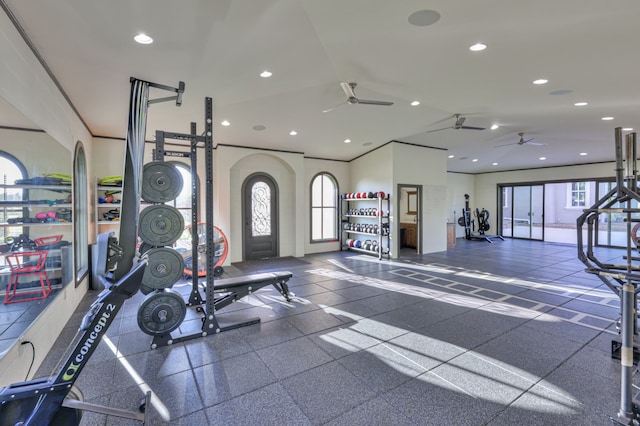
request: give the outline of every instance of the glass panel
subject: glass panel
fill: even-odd
[[[76,274],[76,285],[78,285],[80,279],[82,279],[88,270],[88,204],[87,181],[87,175],[85,154],[82,146],[79,142],[76,149],[76,156],[74,166],[74,192],[75,230],[76,234],[74,250],[75,254]]]
[[[501,195],[502,215],[502,224],[501,235],[511,237],[513,236],[512,219],[512,209],[511,205],[512,193],[512,187],[502,187]]]
[[[336,204],[336,192],[335,185],[332,179],[328,176],[324,175],[322,179],[323,185],[323,189],[322,193],[323,197],[322,204],[323,202],[323,207],[334,207]]]
[[[251,191],[252,221],[252,236],[266,236],[271,235],[271,194],[270,187],[264,182],[257,182],[252,186]]]
[[[320,207],[322,204],[322,182],[321,175],[318,175],[313,181],[311,191],[312,189],[312,197],[311,202],[312,207]]]
[[[531,209],[530,207],[531,215],[531,238],[533,239],[542,240],[544,236],[544,231],[543,227],[544,221],[544,213],[543,208],[544,204],[543,200],[544,188],[542,185],[536,185],[531,187]]]
[[[24,178],[20,169],[14,162],[0,155],[0,183],[4,185],[10,185],[18,179]],[[22,208],[18,207],[2,207],[0,210],[0,223],[7,223],[9,219],[14,219],[22,217]],[[22,201],[22,189],[19,189],[3,187],[0,191],[0,200],[5,201]],[[11,228],[0,227],[0,245],[5,243],[7,236],[17,237],[20,232],[15,232],[13,236],[9,231]],[[13,228],[14,230],[19,228]]]
[[[521,238],[531,238],[531,213],[530,209],[531,203],[531,187],[527,186],[517,186],[513,188],[513,236]]]
[[[627,243],[626,221],[625,223],[626,213],[601,213],[598,217],[598,230],[596,238],[596,244],[601,245],[626,247]],[[612,189],[616,186],[615,182],[600,182],[598,185],[598,197],[603,197]],[[628,203],[616,203],[611,206],[613,208],[626,208]],[[632,199],[631,208],[637,208],[638,203]],[[637,214],[631,216],[637,218]]]
[[[178,196],[173,202],[175,207],[179,210],[185,221],[185,226],[191,225],[191,197],[192,193],[191,182],[191,172],[186,166],[180,165],[175,165],[182,178],[183,185],[182,190]]]
[[[322,239],[322,208],[312,208],[312,240],[318,240]]]
[[[326,208],[322,210],[323,214],[323,232],[322,239],[336,239],[336,223],[337,217],[336,210],[332,208]]]

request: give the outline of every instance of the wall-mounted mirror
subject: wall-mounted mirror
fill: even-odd
[[[0,317],[11,318],[10,322],[3,325],[12,332],[0,335],[0,353],[7,350],[49,304],[74,277],[72,252],[74,239],[71,174],[72,170],[72,153],[0,98],[0,182],[0,299]]]
[[[407,192],[407,214],[416,215],[417,213],[417,191],[409,191],[411,192]]]

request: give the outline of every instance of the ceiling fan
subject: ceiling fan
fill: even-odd
[[[500,147],[514,145],[527,145],[542,146],[546,145],[548,144],[542,143],[530,142],[535,138],[531,138],[526,140],[524,138],[524,133],[520,132],[522,133],[517,133],[520,137],[519,141],[514,143],[505,144],[496,146],[496,147]]]
[[[393,102],[361,99],[357,98],[354,91],[357,83],[353,82],[349,83],[341,82],[340,85],[347,96],[347,100],[335,106],[322,111],[326,113],[345,104],[361,104],[370,105],[389,106],[393,105]]]
[[[468,126],[464,126],[464,123],[467,117],[464,117],[460,114],[454,114],[451,116],[444,120],[451,118],[455,118],[455,122],[453,126],[450,126],[438,129],[430,130],[425,133],[430,133],[448,129],[457,129],[480,130],[485,130],[485,128],[480,127]]]

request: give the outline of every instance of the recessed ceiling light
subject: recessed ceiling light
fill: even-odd
[[[547,159],[545,158],[547,157],[540,157],[539,160],[543,160],[542,161]]]
[[[493,124],[490,128],[491,130],[495,130],[499,128],[499,125],[497,124]]]
[[[222,126],[229,126],[230,124],[231,123],[227,120],[223,120],[221,123]]]
[[[352,141],[350,139],[346,139],[345,138],[344,143],[349,143]]]
[[[588,105],[588,103],[586,102],[577,102],[573,104],[575,105],[573,106],[579,106],[577,107],[584,106]]]
[[[266,129],[266,126],[262,125],[254,125],[253,128],[253,130],[258,131],[262,131]]]
[[[472,162],[477,162],[478,161],[477,157],[476,159],[473,159]]]
[[[548,83],[548,80],[546,79],[538,79],[533,81],[533,84],[540,85],[542,85]]]
[[[420,102],[418,101],[413,101],[409,104],[412,106],[416,106],[420,105]]]
[[[471,45],[469,48],[469,50],[474,51],[481,51],[486,49],[487,47],[487,45],[483,43],[478,43]]]
[[[604,117],[602,117],[602,120],[605,121],[610,121],[614,119],[614,117],[608,116]]]
[[[588,154],[586,152],[582,152],[578,155],[582,156],[586,156]]]
[[[497,162],[493,162],[492,165],[495,166],[499,164]]]
[[[412,13],[408,18],[408,22],[412,25],[417,26],[428,26],[433,24],[439,21],[440,17],[440,13],[434,10],[421,10]]]
[[[453,155],[449,155],[448,158],[450,159],[456,157]]]
[[[288,133],[292,136],[294,136],[298,134],[297,131],[293,130]]]
[[[272,72],[271,72],[267,70],[263,71],[260,75],[261,77],[266,78],[270,77],[272,76]]]
[[[628,127],[626,128],[622,128],[622,131],[632,131],[635,129]]]
[[[141,33],[134,36],[134,40],[139,43],[142,44],[149,44],[153,43],[153,39],[149,36],[143,33]]]

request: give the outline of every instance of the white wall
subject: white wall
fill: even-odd
[[[304,179],[306,187],[304,194],[304,204],[306,212],[303,215],[305,222],[305,232],[304,236],[305,244],[305,254],[334,251],[340,250],[340,245],[339,240],[334,242],[310,243],[311,229],[311,214],[310,210],[311,200],[311,181],[319,172],[328,172],[337,180],[338,188],[338,194],[344,193],[350,191],[350,163],[341,161],[333,161],[304,158],[304,171],[305,175]]]
[[[447,194],[446,151],[400,143],[394,143],[389,145],[392,155],[380,160],[388,162],[388,158],[392,158],[393,170],[393,187],[395,188],[399,185],[422,185],[421,215],[418,219],[422,224],[422,233],[419,238],[422,243],[422,253],[428,253],[446,250]],[[397,257],[399,237],[398,221],[392,222],[393,247],[392,251],[393,257]],[[396,206],[396,200],[391,205]]]
[[[83,142],[86,156],[89,176],[91,175],[92,141],[91,135],[81,122],[28,47],[4,12],[0,13],[0,97],[42,129],[58,143],[54,149],[64,148],[69,171],[73,152],[77,141]],[[36,358],[31,369],[31,375],[35,372],[88,288],[88,278],[78,287],[66,286],[62,293],[57,295],[45,312],[36,319],[33,324],[19,339],[31,341],[35,346]],[[5,352],[0,361],[0,386],[24,380],[31,362],[30,354],[24,353],[27,346],[16,344]],[[47,149],[39,153],[32,152],[34,159],[40,153],[44,162],[49,153]]]
[[[227,263],[242,261],[242,219],[241,214],[242,202],[241,195],[243,183],[248,176],[257,172],[263,172],[271,176],[277,183],[279,195],[279,256],[304,256],[305,243],[305,212],[309,209],[304,204],[304,193],[307,189],[304,176],[304,163],[302,154],[267,151],[227,146],[217,146],[215,157],[215,198],[217,202],[214,211],[216,225],[227,235],[230,248]]]

